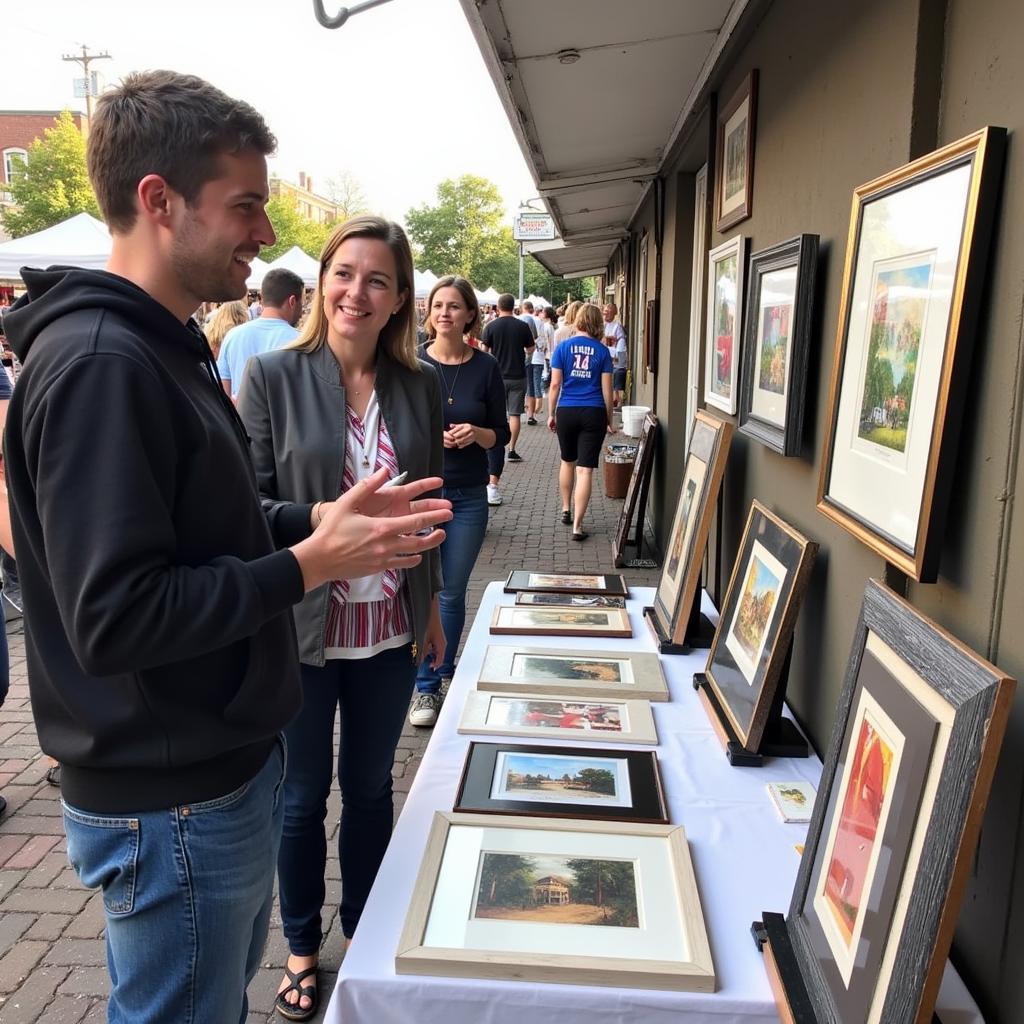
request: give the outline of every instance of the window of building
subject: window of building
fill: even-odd
[[[4,172],[4,181],[9,184],[17,177],[24,174],[28,159],[28,154],[26,150],[14,147],[3,150]]]

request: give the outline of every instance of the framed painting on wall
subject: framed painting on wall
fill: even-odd
[[[658,740],[650,703],[645,700],[632,700],[556,696],[533,693],[501,694],[472,691],[465,698],[458,733],[489,734],[529,738],[538,737],[629,744],[656,744]]]
[[[663,824],[669,823],[655,752],[512,744],[471,742],[468,748],[454,811],[606,820],[641,821]]]
[[[704,674],[744,748],[757,751],[786,659],[803,596],[817,552],[817,543],[811,542],[755,500],[750,510]]]
[[[707,325],[705,359],[704,402],[731,415],[737,410],[738,370],[740,353],[747,239],[738,235],[712,250],[708,258],[708,274]]]
[[[758,72],[753,69],[718,113],[716,135],[715,230],[722,233],[751,215]]]
[[[704,552],[726,463],[733,430],[732,424],[698,410],[694,423],[679,496],[668,539],[667,548],[653,606],[644,611],[662,649],[684,644],[690,612],[699,586]]]
[[[781,926],[765,915],[771,949],[789,943],[805,989],[797,998],[810,1000],[818,1020],[841,1022],[930,1020],[952,938],[1012,700],[1015,682],[934,624],[877,580],[867,585],[802,859],[788,914]]]
[[[395,973],[669,990],[714,991],[717,982],[686,835],[680,826],[436,812],[395,958]]]
[[[753,254],[750,259],[740,378],[739,430],[783,455],[795,456],[800,454],[819,236],[804,234]]]
[[[560,648],[501,646],[493,645],[486,648],[477,686],[477,690],[497,692],[526,692],[575,696],[579,695],[665,701],[669,699],[668,686],[657,654],[619,651],[565,650]]]
[[[494,635],[581,636],[628,638],[633,636],[628,614],[625,609],[607,608],[576,608],[568,606],[530,607],[515,605],[497,605],[493,612],[489,632]]]
[[[817,508],[912,578],[931,583],[936,577],[962,415],[969,414],[969,364],[1005,151],[1006,131],[1000,128],[986,128],[857,188],[854,193]]]

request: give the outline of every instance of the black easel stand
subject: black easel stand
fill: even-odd
[[[660,654],[685,655],[696,649],[710,649],[715,633],[714,624],[700,611],[703,587],[699,582],[688,617],[686,631],[682,643],[674,643],[664,631],[656,616],[652,606],[644,607],[643,613],[654,635]]]
[[[697,672],[693,677],[693,686],[699,693],[732,766],[753,767],[762,767],[766,757],[809,757],[809,750],[807,742],[791,719],[784,717],[782,713],[792,654],[792,642],[791,638],[764,731],[756,751],[745,748],[733,728],[705,674]]]
[[[798,965],[782,914],[765,912],[762,921],[753,922],[751,932],[758,950],[764,955],[770,985],[781,1019],[796,1024],[818,1024],[818,1019],[808,996],[806,987]]]

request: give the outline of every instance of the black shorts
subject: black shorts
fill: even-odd
[[[602,445],[606,435],[607,421],[607,413],[604,407],[558,407],[556,414],[556,431],[559,442],[561,460],[568,462],[574,462],[581,468],[597,469]]]

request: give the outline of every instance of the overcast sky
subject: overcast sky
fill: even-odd
[[[109,52],[113,59],[94,63],[110,84],[132,70],[167,68],[201,75],[230,94],[251,102],[265,117],[279,140],[278,156],[271,161],[271,170],[294,182],[301,169],[312,175],[316,191],[344,169],[357,177],[376,212],[401,220],[410,206],[431,201],[439,181],[466,173],[479,174],[497,183],[511,216],[519,202],[535,195],[532,180],[457,0],[396,0],[352,17],[340,30],[325,30],[315,21],[312,0],[178,0],[162,5],[130,0],[43,0],[41,4],[8,7],[3,16],[0,109],[83,109],[85,101],[72,96],[72,79],[83,74],[79,65],[60,61],[61,55],[87,44],[92,52]],[[338,0],[324,0],[328,14],[339,10]]]

